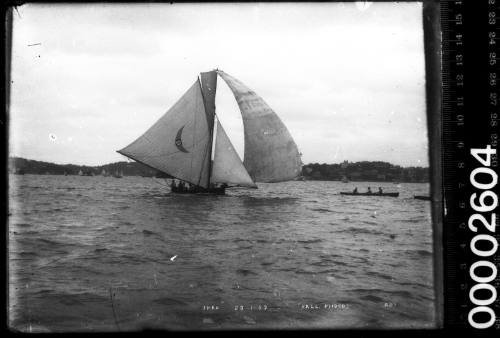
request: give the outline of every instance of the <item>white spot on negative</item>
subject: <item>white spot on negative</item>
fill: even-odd
[[[54,134],[50,133],[49,136],[49,140],[54,141],[58,140],[57,139],[57,136]]]
[[[173,262],[176,258],[177,256],[177,255],[174,255],[174,256],[169,259]]]

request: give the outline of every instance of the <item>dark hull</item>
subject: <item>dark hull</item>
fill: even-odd
[[[381,193],[383,194],[377,193],[360,193],[344,192],[340,192],[341,195],[358,196],[362,196],[381,197],[397,197],[399,196],[399,192],[391,193]]]
[[[424,200],[430,200],[430,197],[428,196],[423,196],[415,195],[414,197],[415,199]]]
[[[209,188],[205,189],[200,187],[195,187],[190,189],[184,188],[175,187],[171,187],[171,192],[173,193],[186,194],[209,194],[224,195],[225,193],[225,189],[224,187],[214,188]]]

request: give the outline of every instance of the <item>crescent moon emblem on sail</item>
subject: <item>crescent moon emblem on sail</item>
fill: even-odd
[[[182,143],[182,134],[184,126],[182,126],[178,131],[175,140],[175,144],[178,149],[183,152],[188,153],[189,151],[185,149]]]

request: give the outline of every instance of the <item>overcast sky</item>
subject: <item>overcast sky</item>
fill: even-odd
[[[344,161],[381,160],[404,166],[428,166],[428,145],[425,109],[425,75],[421,3],[390,3],[367,4],[357,3],[277,4],[159,4],[23,5],[14,13],[12,61],[12,91],[10,121],[10,155],[51,162],[99,165],[126,159],[115,152],[135,140],[174,104],[193,83],[200,72],[219,68],[243,82],[263,98],[280,117],[290,131],[303,155],[303,162],[338,163]],[[219,78],[216,111],[239,154],[243,155],[243,127],[237,104],[225,83]]]

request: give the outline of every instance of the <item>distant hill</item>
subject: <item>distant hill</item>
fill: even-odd
[[[421,167],[406,167],[396,166],[386,162],[371,162],[367,161],[359,162],[346,162],[338,164],[320,164],[316,163],[304,165],[302,169],[302,175],[307,180],[331,180],[393,182],[429,182],[429,168]],[[9,173],[34,174],[67,175],[79,175],[80,172],[85,175],[107,175],[120,174],[126,176],[135,176],[168,178],[169,176],[159,171],[136,162],[117,162],[99,166],[83,166],[71,164],[65,164],[63,165],[14,157],[9,158]]]
[[[100,166],[88,166],[69,164],[64,164],[64,165],[32,160],[16,157],[9,158],[9,173],[32,174],[67,175],[79,175],[80,172],[85,175],[110,175],[117,174],[125,176],[133,176],[156,177],[168,178],[169,176],[159,171],[136,162],[124,162],[126,161],[112,163]]]
[[[340,164],[320,164],[316,163],[303,166],[302,173],[306,180],[334,180],[357,181],[395,182],[429,182],[429,168],[425,167],[404,167],[398,166],[385,162],[370,161],[354,162],[348,162],[346,161]]]

